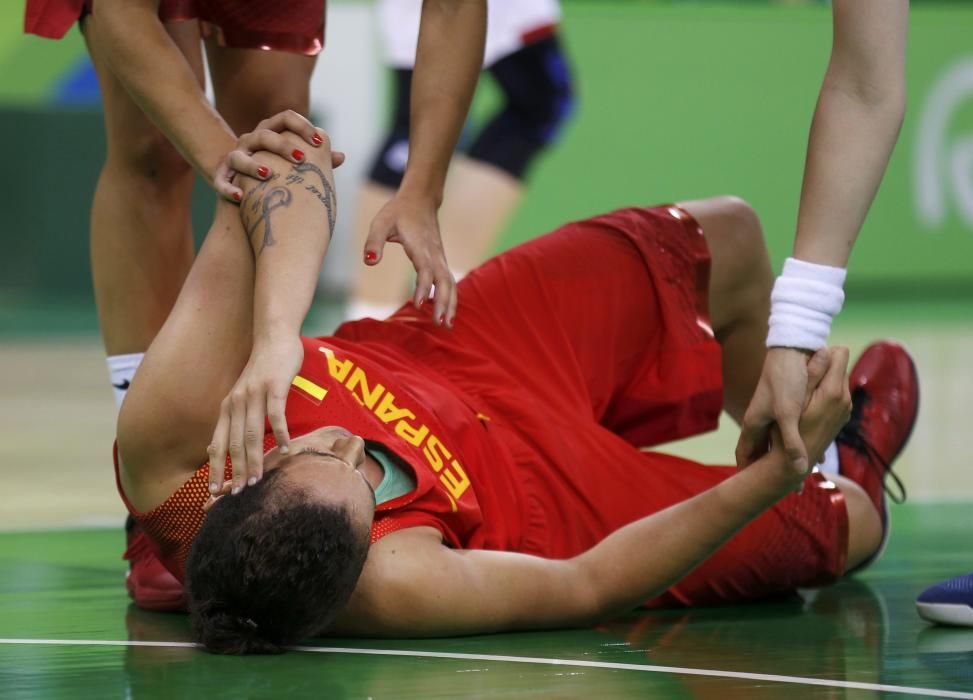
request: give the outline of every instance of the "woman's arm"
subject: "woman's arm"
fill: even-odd
[[[287,453],[289,438],[284,411],[289,388],[304,359],[299,331],[309,309],[338,214],[331,163],[340,164],[340,155],[334,161],[328,137],[322,134],[320,148],[312,150],[301,164],[286,163],[279,157],[263,152],[256,154],[257,161],[275,169],[275,173],[263,182],[243,177],[244,196],[240,208],[240,216],[255,258],[252,349],[247,365],[221,405],[220,414],[208,452],[211,462],[221,463],[228,451],[233,462],[233,493],[262,478],[264,419],[269,421],[282,452]],[[222,473],[211,469],[210,491],[215,493],[222,487]],[[299,144],[298,136],[289,132],[280,137],[293,148]]]
[[[153,508],[173,493],[207,458],[207,444],[213,463],[222,464],[233,437],[232,453],[243,449],[246,426],[254,426],[261,442],[268,402],[276,421],[277,405],[267,399],[282,388],[284,397],[300,362],[299,328],[308,307],[331,234],[326,204],[329,191],[307,165],[319,170],[332,189],[331,167],[341,162],[341,154],[332,154],[321,132],[322,148],[309,150],[305,164],[294,165],[266,152],[256,158],[279,172],[270,183],[244,179],[249,209],[218,202],[215,218],[170,315],[152,343],[130,389],[119,416],[118,445],[123,464],[121,474],[125,491],[141,511]],[[294,133],[272,134],[290,145],[300,141]],[[277,423],[281,443],[286,445],[286,428]],[[234,458],[234,466],[246,468],[247,460]],[[247,147],[255,145],[247,135],[240,140]],[[213,469],[212,476],[222,478],[222,470]]]
[[[370,265],[379,264],[386,241],[400,242],[418,272],[413,302],[418,306],[428,299],[434,283],[436,290],[433,318],[438,323],[451,324],[456,308],[455,282],[447,264],[437,220],[437,211],[441,203],[448,166],[467,115],[483,60],[486,29],[486,0],[424,0],[412,87],[408,164],[398,194],[375,216],[365,247],[365,262]]]
[[[822,86],[810,132],[793,257],[813,263],[844,267],[884,174],[904,117],[906,102],[905,58],[908,23],[908,0],[836,0],[833,4],[833,44],[831,58]]]
[[[336,633],[425,636],[495,632],[500,630],[588,625],[628,611],[668,589],[710,556],[733,535],[802,482],[804,475],[793,472],[780,445],[750,466],[701,494],[618,529],[588,551],[568,560],[551,560],[522,554],[476,550],[457,551],[443,546],[438,532],[430,528],[416,528],[389,535],[373,545],[354,597],[336,625]],[[847,349],[839,348],[812,358],[811,371],[815,392],[801,421],[802,436],[813,449],[823,449],[848,419],[851,404],[847,381]]]
[[[832,317],[842,307],[845,266],[886,169],[902,123],[906,101],[905,59],[908,22],[908,0],[834,0],[832,53],[811,125],[793,254],[775,288],[767,357],[752,401],[745,415],[736,457],[739,467],[749,463],[760,445],[765,443],[768,427],[776,421],[782,432],[785,446],[796,469],[805,469],[810,455],[799,437],[797,424],[807,381],[805,366],[809,354],[826,343]]]
[[[93,6],[92,14],[85,22],[85,26],[94,25],[90,37],[96,38],[112,72],[124,86],[133,99],[195,169],[212,184],[213,175],[227,153],[234,149],[237,137],[209,102],[189,62],[169,36],[158,17],[158,0],[98,0]]]

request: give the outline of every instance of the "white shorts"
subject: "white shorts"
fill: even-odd
[[[487,67],[524,47],[534,33],[558,24],[561,18],[560,0],[488,0],[488,25],[483,66]],[[378,15],[380,32],[387,63],[394,68],[410,69],[414,67],[420,20],[422,0],[378,0]]]

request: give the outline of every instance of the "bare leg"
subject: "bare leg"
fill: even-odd
[[[363,316],[382,317],[391,313],[409,298],[410,281],[414,278],[411,264],[401,247],[397,245],[386,245],[381,264],[374,267],[364,266],[362,257],[370,226],[376,214],[396,194],[394,189],[369,181],[360,189],[354,225],[355,239],[352,246],[350,266],[353,272],[349,297],[349,317],[359,317]]]
[[[109,70],[101,49],[101,32],[96,16],[88,16],[83,23],[84,35],[102,90],[108,153],[96,189],[91,216],[91,256],[95,295],[103,338],[108,355],[144,352],[169,314],[191,264],[193,248],[190,214],[190,195],[194,178],[192,169],[142,112]],[[203,74],[198,27],[194,21],[167,25],[168,32],[186,56],[202,84]]]
[[[309,111],[309,81],[316,63],[316,57],[280,51],[234,49],[218,46],[214,41],[206,40],[207,56],[218,110],[237,135],[253,130],[260,121],[277,113],[290,109],[307,116]]]
[[[703,229],[712,258],[709,304],[714,331],[723,348],[723,371],[726,411],[739,423],[759,379],[764,357],[770,294],[773,276],[759,221],[753,210],[743,201],[734,197],[721,197],[679,204],[697,219]],[[882,534],[881,519],[870,498],[855,482],[842,477],[829,475],[844,495],[849,523],[848,570],[871,556],[879,546]]]
[[[881,517],[871,499],[857,483],[845,477],[829,474],[828,479],[836,484],[844,496],[849,523],[848,556],[846,570],[851,570],[874,554],[881,544],[882,536],[882,528]]]
[[[122,480],[128,495],[141,510],[161,503],[207,458],[206,451],[218,417],[220,403],[238,378],[249,357],[252,346],[254,255],[237,206],[220,200],[211,227],[168,319],[154,340],[134,380],[119,417],[118,448],[123,459]],[[321,216],[321,207],[316,197],[296,197],[280,223],[282,237],[291,225]],[[285,172],[290,164],[276,155],[262,153],[259,160],[279,172]],[[308,148],[306,162],[328,167],[322,160],[331,156],[328,151]],[[245,177],[240,184],[245,191],[257,183]],[[304,141],[291,134],[296,148]]]
[[[524,190],[522,182],[508,173],[491,165],[463,156],[457,156],[451,165],[449,181],[441,217],[443,240],[451,268],[454,272],[465,274],[484,262],[492,253],[497,238],[521,199]]]
[[[723,349],[724,410],[739,424],[757,385],[764,359],[770,293],[773,282],[773,275],[759,220],[751,207],[739,198],[728,196],[680,203],[701,225],[712,257],[709,304],[715,334]]]

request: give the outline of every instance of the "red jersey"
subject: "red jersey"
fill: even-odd
[[[456,329],[437,328],[429,316],[405,306],[388,321],[364,320],[343,325],[332,338],[305,339],[305,360],[290,392],[286,412],[292,436],[337,424],[396,453],[414,471],[416,489],[376,508],[372,541],[398,529],[426,525],[438,528],[449,547],[516,551],[560,559],[581,553],[621,526],[697,494],[735,472],[639,449],[714,428],[721,408],[721,356],[706,315],[709,256],[699,228],[681,209],[627,209],[576,224],[517,248],[480,267],[461,282]],[[843,571],[848,519],[839,493],[816,476],[801,495],[788,497],[737,535],[718,553],[670,591],[668,599],[686,603],[749,598],[835,577]],[[208,471],[204,466],[179,492],[150,514],[135,514],[170,569],[181,578],[186,555],[203,518]]]

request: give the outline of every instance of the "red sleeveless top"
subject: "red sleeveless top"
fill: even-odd
[[[372,531],[372,542],[399,529],[425,525],[437,528],[448,546],[503,549],[518,548],[523,509],[518,499],[510,457],[497,440],[490,439],[489,419],[463,400],[459,391],[420,363],[385,344],[349,343],[338,338],[304,339],[305,360],[291,388],[286,409],[290,434],[296,437],[326,425],[339,425],[369,441],[380,443],[400,457],[414,472],[415,490],[377,506]],[[165,502],[148,513],[139,513],[132,507],[118,482],[123,500],[153,544],[164,565],[181,580],[191,544],[204,519],[203,506],[208,499],[209,464],[205,464]],[[486,468],[490,471],[488,500],[506,503],[503,515],[485,528],[476,473]],[[276,445],[268,424],[264,449]],[[228,458],[225,472],[227,480],[231,473]]]

